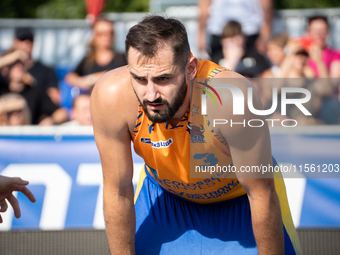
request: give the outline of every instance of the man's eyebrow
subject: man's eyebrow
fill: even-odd
[[[171,77],[174,75],[171,73],[162,73],[164,74],[160,74],[152,78],[156,78],[157,80],[157,78],[166,77]],[[131,71],[130,70],[130,74],[135,78],[143,78],[146,76],[140,76],[136,74]]]
[[[153,78],[167,77],[171,77],[174,75],[171,73],[165,73],[158,75],[155,77]]]
[[[139,76],[130,71],[130,73],[133,77],[138,78],[144,78],[144,76]]]

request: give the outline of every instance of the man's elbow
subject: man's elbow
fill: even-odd
[[[274,179],[270,178],[266,178],[266,179],[261,180],[261,184],[256,186],[251,189],[247,189],[247,194],[250,201],[250,202],[255,201],[259,201],[272,204],[277,204],[278,202],[278,198],[275,187]]]

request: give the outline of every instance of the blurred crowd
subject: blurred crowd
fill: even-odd
[[[199,0],[198,5],[200,12],[198,20],[199,28],[197,36],[197,43],[199,50],[198,59],[209,59],[222,66],[239,73],[251,79],[262,101],[265,110],[271,108],[273,101],[273,91],[278,92],[278,109],[266,118],[279,119],[296,119],[300,125],[329,124],[340,124],[340,109],[339,96],[340,74],[340,52],[328,46],[327,41],[330,29],[327,18],[322,16],[308,17],[308,24],[305,34],[293,39],[286,33],[271,34],[272,16],[272,0]],[[74,70],[66,74],[64,82],[77,89],[78,93],[72,100],[72,106],[70,110],[60,106],[62,100],[58,80],[54,70],[38,61],[32,60],[32,52],[34,44],[34,31],[27,27],[18,27],[15,32],[15,37],[11,48],[2,53],[0,60],[0,125],[91,125],[90,106],[90,96],[92,88],[99,78],[107,71],[127,64],[124,55],[115,51],[113,47],[114,37],[114,24],[110,21],[101,18],[93,24],[93,36],[88,45],[88,52]],[[283,116],[280,111],[280,96],[282,87],[306,88],[311,92],[312,98],[304,105],[313,116],[306,116],[296,107],[288,107],[287,116]],[[290,98],[302,97],[300,93],[292,94]]]
[[[115,52],[113,48],[114,34],[114,25],[111,21],[104,19],[98,19],[93,26],[93,36],[89,44],[88,54],[82,59],[75,69],[67,74],[64,79],[66,83],[73,87],[78,88],[78,93],[72,100],[72,106],[70,110],[60,106],[62,100],[58,80],[54,70],[40,62],[32,59],[32,52],[34,45],[34,32],[32,28],[26,27],[18,27],[15,31],[15,37],[11,48],[2,53],[0,60],[0,125],[92,125],[90,113],[90,96],[93,86],[104,73],[110,70],[127,64],[124,54]]]

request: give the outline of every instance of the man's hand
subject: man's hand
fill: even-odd
[[[8,206],[6,200],[12,205],[14,212],[15,217],[18,218],[22,215],[21,214],[19,204],[17,200],[12,193],[14,191],[19,191],[26,195],[28,199],[32,202],[35,202],[36,200],[34,196],[30,190],[25,186],[29,184],[29,182],[24,180],[20,178],[15,178],[3,176],[0,176],[0,212],[4,212],[7,210]],[[0,223],[4,222],[3,221],[1,215],[0,216]]]

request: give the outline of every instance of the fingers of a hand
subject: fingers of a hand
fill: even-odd
[[[24,187],[21,191],[25,196],[26,194],[26,196],[31,202],[35,202],[36,201],[35,197],[31,191],[26,187]]]
[[[8,208],[8,207],[7,203],[5,199],[4,199],[0,201],[0,205],[1,209],[0,207],[0,212],[6,212]]]
[[[21,185],[27,185],[30,183],[28,181],[24,180],[20,179],[22,178],[16,177],[14,178],[12,178],[14,183],[14,184]]]
[[[11,195],[7,197],[8,202],[12,205],[14,212],[14,214],[16,218],[20,218],[21,214],[18,200],[11,194]]]
[[[13,190],[17,190],[18,187],[28,185],[28,181],[25,181],[20,178],[17,177],[15,178],[3,176],[0,176],[2,184],[1,191],[4,192],[9,193],[15,191]]]
[[[26,186],[27,185],[15,185],[15,189],[14,190],[22,192],[25,196],[26,195],[31,202],[35,202],[36,200],[33,194]]]

